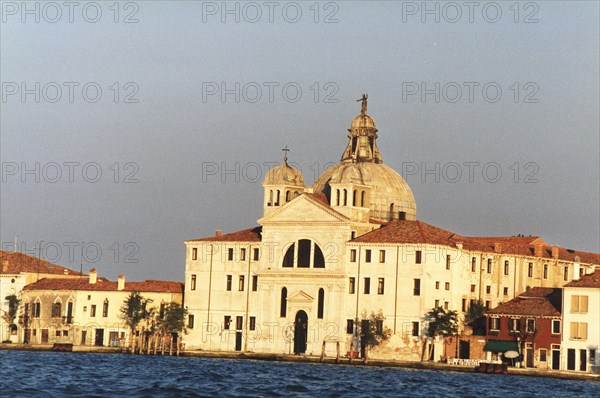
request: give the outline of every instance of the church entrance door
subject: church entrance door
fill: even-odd
[[[301,310],[297,312],[295,317],[294,330],[294,354],[303,354],[306,352],[307,344],[307,331],[308,317],[305,311]]]

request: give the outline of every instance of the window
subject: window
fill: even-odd
[[[591,365],[595,364],[596,350],[597,349],[590,349],[589,352],[589,361]]]
[[[379,295],[383,295],[384,293],[384,278],[378,278],[378,287],[377,292]]]
[[[526,332],[529,333],[534,333],[536,329],[535,324],[535,319],[531,318],[528,318],[526,322]]]
[[[347,319],[347,325],[346,330],[347,334],[351,334],[353,333],[354,325],[354,320],[350,319]]]
[[[561,332],[561,321],[556,319],[554,320],[552,320],[552,334],[560,334]]]
[[[226,289],[227,291],[231,291],[232,289],[232,275],[227,275],[226,278]]]
[[[414,279],[413,288],[413,295],[416,296],[420,296],[420,279]]]
[[[463,298],[462,301],[462,312],[466,312],[467,308],[467,299]]]
[[[440,284],[440,282],[438,281],[436,281],[435,286],[436,289],[439,290]]]
[[[239,278],[238,290],[240,291],[244,291],[245,277],[244,275],[240,275]]]
[[[162,319],[164,318],[165,306],[164,302],[161,302],[159,312],[159,318]]]
[[[285,318],[287,313],[287,288],[283,287],[281,291],[280,308],[280,317]]]
[[[491,259],[487,259],[487,273],[490,274],[492,273],[492,261]]]
[[[107,299],[105,299],[103,305],[102,317],[108,317],[108,313],[109,303]]]
[[[509,290],[508,287],[504,287],[503,289],[503,293],[505,296],[509,294]]]
[[[96,315],[96,305],[91,305],[90,310],[90,317],[95,317]]]
[[[356,262],[356,249],[351,249],[350,252],[350,262]]]
[[[256,330],[256,317],[252,316],[250,316],[249,319],[249,330],[253,331]]]
[[[445,284],[445,290],[450,290],[450,284],[451,283],[447,282]]]
[[[476,289],[476,285],[475,284],[471,284],[471,289],[469,290],[473,293],[474,293]]]
[[[190,290],[196,290],[196,274],[192,274],[191,277],[190,286]]]
[[[233,261],[234,259],[234,249],[232,248],[228,248],[228,261]]]
[[[539,349],[539,361],[542,362],[547,362],[547,350],[545,349]]]
[[[311,241],[306,239],[302,239],[298,241],[298,252],[297,267],[306,268],[310,268]]]
[[[283,267],[293,267],[294,263],[295,244],[292,244],[287,250],[283,260]]]
[[[197,260],[197,248],[192,248],[192,260]]]
[[[318,292],[318,299],[317,318],[319,319],[323,319],[324,315],[324,289],[320,288]]]
[[[449,302],[444,302],[444,309],[447,310],[449,309]]]
[[[528,263],[528,277],[533,277],[533,263],[529,262],[531,263]]]
[[[258,277],[257,275],[253,275],[252,278],[252,291],[257,291],[258,283]]]
[[[500,321],[500,319],[496,317],[490,317],[489,320],[489,330],[492,331],[499,331]]]
[[[489,309],[487,310],[491,309],[491,300],[490,302],[489,300],[485,302],[485,305],[486,309]]]
[[[380,250],[379,253],[379,261],[380,263],[384,263],[385,261],[385,250]]]
[[[415,263],[417,264],[421,264],[422,262],[422,251],[416,251]]]
[[[570,339],[573,340],[586,340],[587,338],[587,323],[577,322],[571,322],[570,325]]]
[[[62,336],[61,335],[61,331],[60,330],[56,330],[55,332],[55,336],[58,337]]]
[[[188,315],[188,328],[193,329],[194,327],[194,315],[190,315],[192,314]]]
[[[259,261],[260,256],[260,252],[259,248],[254,248],[253,251],[253,261]]]
[[[356,237],[356,231],[351,231],[351,240],[354,240]]]
[[[236,316],[236,330],[241,330],[243,327],[243,317],[241,316]]]
[[[563,277],[564,281],[567,281],[568,280],[568,276],[569,270],[568,266],[565,266],[564,268],[564,272]]]
[[[435,300],[434,304],[434,308],[438,308],[439,306],[439,300]]]
[[[226,330],[230,330],[231,316],[226,315],[228,316],[224,316],[224,329]]]
[[[52,304],[52,318],[60,318],[61,316],[61,303],[59,302],[57,302]]]
[[[240,251],[240,261],[245,261],[246,259],[246,248],[241,248]]]
[[[571,297],[571,313],[587,313],[588,311],[588,296],[574,295],[572,296]]]
[[[548,278],[548,264],[544,264],[543,271],[543,278],[546,279]]]
[[[505,260],[504,265],[504,275],[509,275],[509,261],[507,260]]]
[[[508,323],[509,329],[509,331],[515,332],[520,331],[520,319],[516,318],[510,318]]]
[[[451,258],[450,254],[449,256],[448,254],[446,257],[446,269],[449,270],[450,270]]]
[[[486,294],[491,294],[491,285],[487,285],[486,288]]]
[[[364,294],[370,294],[370,278],[366,277],[364,279]]]
[[[371,261],[371,250],[367,249],[365,252],[365,261],[366,263],[370,263]]]
[[[354,277],[350,277],[349,280],[349,294],[354,294],[355,292],[355,279]]]
[[[291,244],[285,253],[282,266],[285,267],[292,267],[296,266],[300,268],[308,268],[312,265],[315,268],[325,268],[325,261],[323,253],[320,247],[315,243],[307,239],[303,239]]]
[[[472,272],[476,272],[476,257],[472,257],[471,262],[471,270]]]
[[[378,319],[377,321],[376,319],[376,333],[378,334],[382,334],[383,332],[383,320]]]
[[[414,337],[418,337],[419,335],[419,322],[412,322],[412,336]]]

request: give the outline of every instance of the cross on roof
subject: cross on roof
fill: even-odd
[[[287,152],[291,151],[290,150],[287,145],[281,150],[285,153],[284,157],[284,161],[287,166],[287,160],[288,160],[287,156]]]

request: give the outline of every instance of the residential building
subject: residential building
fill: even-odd
[[[29,344],[71,343],[77,345],[111,346],[128,345],[130,330],[122,318],[120,310],[124,302],[132,292],[139,292],[144,299],[152,300],[149,305],[163,311],[164,305],[172,302],[181,304],[183,296],[183,284],[179,282],[152,280],[137,282],[125,282],[125,277],[120,275],[116,283],[97,276],[97,270],[91,269],[88,276],[75,279],[55,279],[45,278],[24,287],[22,294],[20,323],[24,326],[20,341]]]
[[[600,269],[588,274],[582,273],[582,277],[577,277],[581,274],[577,270],[575,279],[564,286],[563,299],[563,324],[561,348],[562,358],[562,370],[600,373],[600,355],[598,351],[600,347]]]

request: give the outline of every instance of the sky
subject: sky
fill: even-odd
[[[130,280],[156,279],[183,280],[186,240],[253,227],[262,215],[262,177],[283,158],[282,148],[289,147],[289,159],[310,185],[323,170],[338,162],[347,143],[347,130],[361,106],[355,100],[368,93],[368,113],[376,120],[383,161],[404,176],[415,195],[418,219],[466,236],[508,236],[520,234],[540,236],[551,245],[600,253],[600,198],[599,3],[595,1],[475,2],[402,1],[244,2],[159,1],[109,2],[1,2],[0,38],[0,150],[2,174],[0,189],[1,249],[25,252],[85,272],[93,267],[110,280],[123,273]]]

